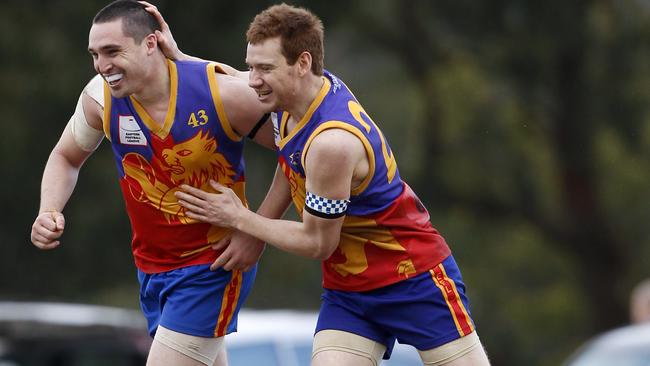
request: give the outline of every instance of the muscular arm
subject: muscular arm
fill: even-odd
[[[318,217],[304,210],[302,223],[285,220],[271,220],[261,217],[250,212],[241,211],[242,218],[236,221],[236,228],[257,237],[282,250],[302,256],[324,260],[330,256],[338,245],[344,217],[331,219]],[[306,185],[307,191],[331,199],[349,199],[351,188],[355,168],[365,156],[359,141],[353,136],[346,132],[339,130],[329,130],[322,133],[312,142],[305,159]]]
[[[219,86],[220,97],[228,122],[238,136],[248,136],[265,114],[253,90],[242,80],[226,75],[215,73],[215,77]],[[224,249],[211,266],[212,271],[222,266],[225,270],[239,269],[248,270],[258,261],[264,250],[264,243],[258,239],[241,232],[236,232],[231,236],[212,246],[216,250]],[[259,214],[266,217],[275,218],[281,217],[289,204],[290,198],[286,199],[276,190],[277,184],[272,185],[273,194],[268,195],[258,210]],[[272,124],[267,122],[262,125],[255,133],[254,141],[259,144],[273,150],[275,146],[273,139]]]
[[[247,83],[237,78],[221,74],[216,74],[221,99],[227,116],[232,128],[241,136],[247,136],[260,120],[266,113],[265,109],[258,100],[257,95],[253,89],[248,87]],[[273,137],[272,124],[268,120],[256,133],[253,141],[264,147],[275,150],[275,145]]]
[[[178,193],[182,205],[188,209],[188,216],[217,225],[233,227],[258,238],[282,250],[301,256],[323,260],[329,257],[338,245],[344,217],[329,219],[315,216],[303,211],[303,222],[298,222],[286,220],[270,219],[254,213],[245,208],[231,190],[222,186],[214,187],[223,194],[210,194],[187,187],[186,193]],[[349,199],[352,182],[359,173],[359,169],[367,163],[364,149],[360,141],[349,133],[342,130],[326,130],[314,139],[306,157],[305,165],[307,190],[320,196],[332,199]]]
[[[38,215],[32,227],[31,239],[34,245],[42,249],[51,249],[56,247],[59,243],[57,239],[62,235],[64,227],[64,218],[61,212],[72,194],[78,178],[79,170],[85,161],[92,153],[81,148],[74,139],[71,128],[71,124],[68,124],[49,157],[44,170],[41,186],[41,200]],[[101,126],[101,107],[90,97],[86,93],[82,93],[83,111],[90,127],[96,129],[98,125]]]
[[[51,210],[62,211],[72,193],[76,184],[78,174],[80,168],[88,157],[92,154],[92,151],[86,151],[79,146],[72,134],[72,125],[68,123],[60,139],[51,153],[43,173],[43,177],[41,187],[41,198],[40,211]],[[101,106],[84,91],[81,96],[81,100],[83,108],[81,112],[84,113],[86,120],[91,128],[98,131],[102,130],[102,122],[101,117],[102,110]]]
[[[80,168],[86,159],[91,153],[83,150],[77,146],[68,127],[64,131],[60,139],[50,155],[45,167],[41,187],[41,195],[40,212],[47,211],[56,211],[61,212],[72,193],[76,184],[78,173]]]
[[[256,213],[268,218],[277,219],[282,217],[291,203],[291,196],[289,184],[281,169],[280,165],[277,165],[272,183],[262,203]]]
[[[262,254],[264,249],[264,242],[252,236],[237,230],[230,239],[225,239],[213,246],[213,249],[221,249],[225,248],[222,253],[211,266],[211,270],[215,270],[220,267],[226,270],[239,269],[245,271],[249,269],[258,261]],[[282,217],[291,201],[289,186],[287,181],[278,165],[276,170],[273,182],[263,202],[258,209],[257,214],[266,217],[274,219]]]

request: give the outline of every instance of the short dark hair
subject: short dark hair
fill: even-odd
[[[250,25],[246,35],[249,43],[256,44],[271,38],[280,37],[282,52],[289,65],[294,65],[301,53],[307,51],[312,55],[312,72],[316,75],[323,75],[324,51],[323,40],[324,34],[322,22],[318,17],[306,9],[283,4],[272,6],[257,15]]]
[[[144,38],[156,30],[161,30],[160,25],[153,15],[149,13],[145,10],[145,6],[134,0],[116,0],[106,6],[97,13],[93,20],[93,24],[110,22],[118,19],[122,19],[122,29],[125,35],[134,39],[136,44],[141,43]]]

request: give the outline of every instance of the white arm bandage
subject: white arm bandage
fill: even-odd
[[[78,146],[84,151],[91,152],[95,150],[101,142],[104,136],[104,132],[91,127],[88,123],[83,108],[82,100],[84,92],[103,108],[104,103],[103,92],[103,81],[101,76],[97,75],[87,84],[79,98],[73,115],[70,119],[68,123],[74,139]]]

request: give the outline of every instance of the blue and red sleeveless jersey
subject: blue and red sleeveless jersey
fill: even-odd
[[[322,88],[304,116],[291,131],[287,131],[288,112],[279,112],[272,115],[278,148],[279,162],[290,183],[292,198],[298,212],[302,216],[306,194],[304,161],[311,142],[321,131],[334,128],[343,129],[355,135],[363,143],[369,160],[370,170],[368,175],[358,187],[353,187],[338,246],[332,256],[322,262],[323,288],[350,291],[365,291],[385,286],[424,272],[434,267],[450,255],[450,250],[442,236],[432,227],[428,213],[414,192],[401,180],[394,156],[383,134],[349,90],[337,77],[326,71]]]
[[[215,75],[216,65],[204,62],[168,62],[170,81],[170,97],[167,115],[162,124],[153,120],[135,97],[113,98],[105,85],[104,132],[111,142],[119,175],[119,180],[132,228],[132,249],[136,266],[145,273],[158,273],[190,265],[212,263],[218,254],[209,247],[228,234],[229,230],[196,221],[187,217],[174,194],[183,183],[204,190],[213,191],[208,181],[212,179],[232,188],[245,203],[244,182],[243,140],[231,127],[223,108]]]

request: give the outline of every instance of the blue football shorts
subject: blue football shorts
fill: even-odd
[[[147,274],[138,270],[138,277],[140,284],[140,300],[142,310],[147,320],[149,334],[154,337],[158,324],[177,332],[202,337],[220,337],[237,330],[237,316],[240,309],[251,290],[257,270],[257,265],[252,269],[246,272],[236,270],[228,271],[221,269],[210,271],[209,264],[184,267],[163,273]]]
[[[377,289],[361,292],[352,292],[324,289],[316,332],[327,329],[340,330],[359,335],[385,345],[387,349],[383,359],[389,359],[396,339],[399,343],[411,345],[422,351],[432,349],[469,334],[475,330],[470,314],[468,300],[465,294],[465,288],[459,269],[453,257],[449,256],[441,263],[428,271],[403,281]]]

